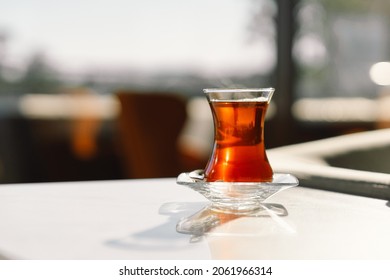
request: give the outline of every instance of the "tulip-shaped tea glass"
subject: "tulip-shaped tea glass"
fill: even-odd
[[[211,156],[204,170],[197,170],[187,173],[180,174],[177,179],[177,183],[190,187],[203,195],[212,202],[209,208],[213,211],[243,215],[254,215],[262,207],[262,202],[275,193],[298,184],[297,178],[289,174],[274,173],[267,157],[264,142],[264,123],[267,110],[274,92],[274,88],[261,88],[257,89],[204,89],[211,109],[214,123],[214,144]]]

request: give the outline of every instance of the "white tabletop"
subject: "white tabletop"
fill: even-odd
[[[208,203],[201,195],[185,187],[177,185],[174,178],[163,179],[127,180],[88,182],[50,183],[7,185],[0,186],[0,257],[14,259],[390,259],[390,210],[388,201],[299,187],[291,188],[272,197],[266,202],[282,204],[288,211],[288,216],[271,215],[253,218],[246,217],[233,220],[216,228],[202,238],[195,239],[188,235],[177,233],[175,227],[179,219],[190,215],[203,208]]]

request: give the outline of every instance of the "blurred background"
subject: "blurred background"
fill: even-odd
[[[202,92],[203,87],[275,87],[276,91],[267,118],[265,134],[267,148],[271,148],[351,133],[390,127],[390,2],[386,0],[211,0],[166,0],[162,1],[142,0],[56,1],[0,0],[1,13],[0,20],[0,183],[10,183],[160,177],[176,176],[180,172],[204,167],[211,148],[213,135],[211,114]]]

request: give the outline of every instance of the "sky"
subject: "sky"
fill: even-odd
[[[235,73],[267,73],[272,66],[275,59],[272,46],[266,41],[258,41],[254,43],[248,43],[248,26],[253,7],[253,1],[249,0],[81,0],[59,1],[55,0],[0,0],[0,30],[6,31],[8,38],[6,52],[6,62],[10,65],[22,65],[31,52],[42,51],[50,62],[65,71],[81,71],[93,68],[117,69],[130,68],[153,72],[164,71],[198,71],[203,73],[220,75]]]

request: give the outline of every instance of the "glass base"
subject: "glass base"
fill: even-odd
[[[259,208],[261,203],[273,195],[281,191],[298,185],[298,180],[293,175],[287,174],[275,173],[271,182],[205,182],[203,175],[203,170],[197,170],[187,173],[181,173],[177,178],[177,183],[188,187],[198,192],[211,201],[211,207],[214,211],[218,211],[226,213],[240,213],[242,214],[249,213]]]

